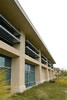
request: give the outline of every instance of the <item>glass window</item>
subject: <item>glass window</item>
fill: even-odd
[[[28,70],[27,63],[25,66],[25,71],[27,71]]]
[[[31,71],[34,71],[35,70],[34,66],[31,66]]]
[[[0,57],[0,67],[4,67],[5,63],[5,58],[4,57]]]
[[[35,67],[29,64],[25,64],[25,83],[26,87],[27,87],[35,85]]]
[[[6,57],[5,60],[5,67],[11,67],[11,58]]]
[[[34,81],[32,79],[32,72],[31,71],[28,73],[29,77],[29,82],[30,82]]]
[[[25,75],[25,83],[28,83],[28,72],[26,70]]]
[[[11,78],[11,58],[9,57],[5,57],[7,56],[0,55],[0,71],[1,69],[5,70],[5,76],[7,77],[5,77],[8,82],[9,85]]]

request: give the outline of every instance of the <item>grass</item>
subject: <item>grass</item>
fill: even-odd
[[[67,84],[66,84],[60,80],[64,79],[66,82],[67,77],[65,78],[61,78],[57,79],[56,83],[49,83],[47,82],[39,85],[28,90],[23,93],[19,93],[15,95],[12,96],[10,100],[67,100]]]

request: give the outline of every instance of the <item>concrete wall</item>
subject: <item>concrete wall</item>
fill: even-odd
[[[12,89],[11,89],[13,93],[19,92],[23,92],[26,88],[25,87],[25,63],[34,64],[35,66],[35,78],[36,84],[39,84],[45,81],[49,81],[49,80],[54,78],[53,75],[53,69],[48,67],[48,62],[46,65],[41,63],[41,51],[39,50],[40,51],[39,54],[39,59],[37,59],[37,60],[32,58],[25,54],[25,35],[23,32],[20,38],[21,42],[18,46],[18,44],[13,47],[12,47],[5,43],[1,41],[0,42],[0,53],[4,55],[6,55],[12,57],[12,61],[11,74],[11,83]]]

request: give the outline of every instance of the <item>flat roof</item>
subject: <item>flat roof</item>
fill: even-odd
[[[18,1],[19,0],[0,0],[0,14],[2,14],[7,20],[8,18],[8,22],[9,21],[19,30],[20,30],[26,34],[26,39],[32,40],[30,41],[39,49],[39,51],[40,49],[43,54],[44,55],[54,64],[56,63],[54,59],[51,55],[49,51],[41,39],[38,32],[37,31],[33,25],[30,20],[21,6]]]

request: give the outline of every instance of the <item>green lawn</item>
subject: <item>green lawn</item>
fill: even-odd
[[[59,81],[60,80],[62,79],[60,79],[55,82],[57,83],[47,83],[49,82],[41,84],[28,90],[23,93],[19,94],[21,93],[15,94],[17,95],[12,96],[10,100],[67,100],[67,84],[64,83]]]

